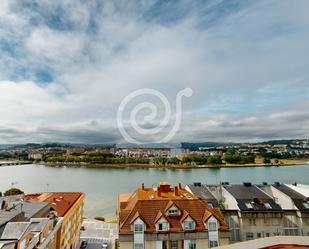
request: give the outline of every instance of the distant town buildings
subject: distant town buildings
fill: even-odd
[[[161,157],[162,158],[169,158],[176,157],[181,160],[185,157],[212,156],[223,156],[226,154],[230,154],[253,155],[258,157],[281,158],[309,158],[309,139],[296,139],[292,140],[272,141],[260,143],[182,143],[169,146],[162,144],[162,147],[137,147],[118,145],[114,144],[98,145],[42,144],[37,144],[19,145],[8,147],[7,146],[0,149],[0,159],[17,159],[39,161],[44,161],[48,158],[53,158],[53,162],[58,159],[62,162],[72,163],[73,162],[85,162],[91,157],[117,157],[144,158],[148,159]],[[85,161],[82,160],[86,157]]]
[[[118,148],[115,154],[120,156],[133,157],[143,158],[154,157],[171,157],[171,149],[167,148]]]

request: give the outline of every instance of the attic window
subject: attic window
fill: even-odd
[[[217,225],[217,221],[215,220],[210,220],[212,221],[208,221],[208,230],[211,231],[217,231],[218,229]]]
[[[134,232],[135,234],[139,234],[144,232],[144,228],[143,224],[134,224]]]
[[[195,229],[195,222],[193,221],[184,221],[183,226],[184,224],[184,229],[187,230],[191,230]]]
[[[160,222],[162,223],[158,223],[158,231],[167,231],[168,229],[168,223],[166,222]]]
[[[168,208],[167,215],[170,216],[176,216],[180,215],[180,213],[177,207],[173,206],[169,209]]]
[[[306,209],[309,209],[309,202],[304,202],[303,204]]]
[[[209,202],[208,205],[209,208],[213,208],[213,204]]]

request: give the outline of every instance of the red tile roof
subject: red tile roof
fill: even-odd
[[[308,249],[309,247],[309,245],[305,245],[289,244],[277,244],[279,245],[274,245],[267,247],[259,248],[262,249]]]
[[[29,194],[25,196],[27,200],[35,200],[45,202],[49,202],[56,211],[59,216],[63,217],[70,209],[77,200],[84,194],[80,192],[43,192],[45,193],[41,193]]]
[[[166,185],[164,188],[152,189],[154,188],[139,188],[130,196],[120,194],[118,200],[119,230],[120,234],[126,234],[131,233],[131,225],[138,217],[143,220],[146,225],[146,232],[151,233],[155,233],[156,229],[155,225],[161,215],[163,216],[171,205],[177,206],[182,213],[178,216],[164,216],[170,225],[170,232],[183,232],[182,221],[189,215],[196,223],[195,231],[208,231],[204,224],[212,215],[217,219],[220,224],[219,230],[227,230],[228,226],[224,221],[224,219],[220,209],[212,208],[208,207],[207,202],[200,200],[183,188],[178,188],[178,194],[171,190],[167,191]],[[158,189],[161,189],[161,193],[158,193]]]

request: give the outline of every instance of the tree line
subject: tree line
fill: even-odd
[[[174,157],[168,158],[164,157],[146,158],[129,157],[121,156],[98,154],[88,154],[90,155],[72,156],[74,155],[66,156],[60,155],[52,156],[48,156],[44,158],[44,162],[55,163],[90,163],[113,164],[144,164],[167,165],[180,165],[209,165],[232,164],[247,164],[255,162],[255,155],[231,154],[225,154],[224,156],[216,155],[204,155],[186,156],[181,159]]]

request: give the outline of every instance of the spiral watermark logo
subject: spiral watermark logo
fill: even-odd
[[[129,143],[134,143],[139,144],[146,143],[139,139],[136,138],[131,134],[134,130],[135,136],[142,137],[152,137],[151,142],[162,143],[170,141],[175,135],[180,128],[182,115],[182,97],[191,97],[194,91],[190,88],[186,88],[178,92],[176,96],[175,107],[175,115],[173,115],[171,105],[165,95],[154,89],[144,88],[132,92],[123,99],[119,106],[117,114],[117,122],[118,128],[124,139]],[[136,104],[130,112],[129,112],[128,122],[125,121],[124,114],[128,114],[126,110],[130,103],[142,96],[148,99],[153,98],[157,98],[161,103],[162,108],[158,108],[158,105],[152,103],[148,100]],[[143,127],[137,118],[138,114],[144,111],[148,111],[150,113],[145,114],[143,118],[143,123],[155,123],[155,127],[147,128]],[[161,133],[163,129],[165,129],[170,126],[170,130],[162,137],[156,139],[156,135]],[[159,122],[155,119],[161,115],[162,116]],[[170,124],[172,115],[174,118],[173,124]],[[127,123],[129,127],[125,125]]]

